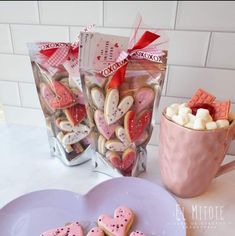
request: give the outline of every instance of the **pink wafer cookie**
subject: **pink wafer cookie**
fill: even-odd
[[[201,89],[198,89],[194,95],[192,97],[188,103],[188,106],[191,107],[195,106],[196,104],[205,103],[210,104],[214,102],[212,101],[214,101],[216,97],[209,93]]]
[[[230,110],[230,105],[231,103],[228,99],[227,101],[217,102],[215,102],[211,104],[213,107],[215,111],[214,116],[213,114],[213,119],[215,120],[228,119]]]

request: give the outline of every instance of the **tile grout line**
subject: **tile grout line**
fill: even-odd
[[[12,31],[11,24],[9,24],[10,35],[11,39],[11,45],[12,43],[11,47],[12,45],[12,51],[14,55],[15,53],[15,48],[14,44],[13,35]],[[4,53],[7,54],[9,53]],[[0,54],[2,54],[1,52]]]
[[[178,31],[195,32],[208,33],[212,32],[219,33],[226,33],[230,34],[231,33],[235,33],[235,30],[213,30],[195,29],[179,29],[181,28],[175,29],[170,28],[172,27],[166,28],[162,27],[164,28],[156,28],[160,30],[171,31]],[[62,24],[53,24],[39,23],[41,24],[34,23],[36,24],[30,23],[24,23],[10,22],[12,23],[6,22],[1,22],[0,25],[3,24],[19,25],[32,26],[42,26],[67,27],[69,26],[74,27],[84,27],[84,25],[80,25]],[[133,27],[118,26],[113,26],[97,25],[97,28],[102,27],[100,28],[121,29],[133,29]],[[148,28],[142,28],[145,29],[155,29],[154,27],[150,27]]]
[[[179,2],[178,0],[176,3],[175,17],[174,26],[173,30],[174,29],[175,31],[176,27],[176,24],[178,16]]]
[[[37,1],[37,5],[38,15],[39,21],[39,25],[41,25],[41,19],[40,10],[39,1]]]
[[[18,80],[17,84],[19,96],[20,102],[20,107],[24,106],[23,105],[21,93],[20,88],[20,83]]]
[[[210,32],[208,44],[207,53],[206,51],[206,56],[204,64],[205,69],[207,64],[210,48],[211,44],[212,32]]]

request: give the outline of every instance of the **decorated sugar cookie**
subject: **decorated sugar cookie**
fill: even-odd
[[[64,138],[63,136],[62,141],[64,145],[77,143],[78,142],[84,138],[89,135],[90,131],[90,128],[88,126],[81,124],[79,124],[79,125],[75,127],[74,131],[71,132],[64,135]]]
[[[98,110],[96,110],[94,114],[94,119],[98,130],[106,139],[110,139],[110,138],[113,134],[117,126],[117,124],[112,124],[108,125],[104,117],[104,115],[102,111]]]
[[[75,100],[73,95],[69,89],[64,85],[58,81],[54,80],[55,81],[51,81],[51,82],[50,86],[49,86],[45,84],[41,85],[41,93],[43,98],[50,108],[55,109],[63,109],[70,106],[74,104]]]
[[[127,149],[127,146],[123,143],[116,139],[112,140],[109,140],[105,143],[105,147],[109,150],[111,151],[122,152],[126,149]]]
[[[119,102],[119,93],[118,89],[111,89],[107,94],[106,96],[104,108],[105,120],[106,120],[108,124],[112,124],[118,121],[121,117],[125,115],[126,112],[130,109],[132,105],[134,100],[132,96],[126,96]]]
[[[45,232],[40,235],[41,236],[84,236],[83,231],[81,225],[77,222],[66,226],[51,230]]]
[[[88,233],[87,236],[104,236],[104,233],[102,229],[98,227],[96,227],[92,228]]]
[[[149,124],[151,120],[152,112],[148,110],[143,110],[138,116],[134,111],[130,111],[125,115],[124,126],[125,130],[130,141],[133,142],[139,139],[142,134],[145,130],[146,128]]]
[[[102,110],[104,110],[104,102],[105,100],[104,95],[101,89],[97,87],[95,87],[91,89],[91,96],[93,104],[95,105],[97,109]]]
[[[79,89],[74,88],[70,89],[72,90],[74,97],[77,103],[84,105],[85,104],[84,99],[84,97],[82,93]]]
[[[115,236],[126,236],[133,223],[134,219],[134,214],[131,209],[130,209],[127,207],[121,206],[123,207],[118,207],[114,212],[114,218],[104,214],[100,216],[99,215],[98,222],[97,222],[99,227],[104,231],[106,235]]]
[[[106,151],[106,147],[105,146],[106,140],[103,135],[99,135],[98,142],[98,152],[102,154],[103,155],[104,155]]]
[[[149,133],[146,131],[144,131],[141,135],[136,141],[136,145],[140,145],[144,143],[148,138],[149,137]]]
[[[122,126],[118,126],[115,131],[116,136],[125,146],[129,146],[130,145],[130,141],[129,141],[124,128]]]
[[[142,232],[138,230],[132,232],[131,231],[130,236],[144,236],[146,235]]]
[[[136,159],[136,152],[131,148],[129,148],[125,150],[122,155],[120,155],[116,152],[111,152],[107,153],[106,157],[107,157],[114,167],[120,170],[126,171],[127,170],[133,165]]]
[[[73,149],[77,154],[81,154],[84,150],[83,146],[78,142],[78,143],[73,144],[71,145]]]
[[[64,144],[62,141],[62,140],[64,136],[63,132],[59,132],[56,137],[57,137],[57,138],[60,142],[64,148],[67,153],[71,153],[73,150],[72,146],[68,144]]]
[[[148,108],[149,105],[152,104],[153,100],[154,100],[155,94],[153,89],[149,87],[144,87],[142,88],[141,88],[135,93],[134,98],[134,102],[135,112],[137,113],[143,110],[144,109]]]
[[[73,126],[75,126],[83,120],[86,116],[86,110],[85,106],[80,104],[77,104],[73,106],[64,110],[64,112],[68,120],[71,124]]]

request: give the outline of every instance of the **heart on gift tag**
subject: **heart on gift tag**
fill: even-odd
[[[132,167],[136,159],[136,152],[131,148],[127,148],[123,153],[121,157],[118,153],[114,152],[111,151],[107,152],[106,156],[114,167],[118,169],[123,171],[127,171],[130,167]]]
[[[52,230],[47,231],[40,235],[43,236],[84,236],[82,228],[78,222],[62,227]]]
[[[95,227],[91,229],[87,234],[87,236],[104,236],[104,234],[103,230],[98,227]],[[139,236],[137,235],[132,235],[135,236]]]
[[[112,89],[107,93],[105,101],[104,110],[105,118],[108,124],[112,124],[119,120],[131,107],[133,103],[134,100],[132,96],[126,96],[119,102],[119,93],[118,89]]]
[[[102,111],[98,110],[96,110],[94,114],[94,119],[98,130],[106,139],[110,139],[110,138],[113,134],[117,126],[117,124],[114,124],[108,125],[104,117],[104,115]]]
[[[97,59],[100,60],[101,56],[97,56]]]
[[[114,235],[125,236],[129,230],[133,223],[134,214],[133,213],[130,208],[124,207],[119,207],[115,210],[114,214],[114,218],[104,214],[98,217],[98,226],[105,231],[106,235]]]
[[[116,44],[115,42],[114,47],[118,48],[119,46],[117,42]]]
[[[88,126],[81,124],[79,124],[75,127],[73,127],[73,132],[72,132],[65,134],[63,138],[62,137],[62,141],[64,145],[77,143],[78,142],[84,138],[89,135],[90,131],[90,128]]]
[[[75,100],[73,95],[68,88],[58,81],[55,81],[55,80],[51,82],[50,87],[49,86],[45,84],[41,86],[41,92],[42,96],[47,104],[48,104],[50,108],[55,109],[63,109],[70,106],[74,104]]]
[[[85,105],[79,104],[77,104],[64,110],[64,112],[69,122],[74,126],[76,126],[78,124],[85,118],[86,114],[86,110]]]
[[[155,95],[154,90],[152,88],[148,87],[143,87],[136,92],[134,96],[134,105],[136,113],[137,113],[143,110],[144,109],[148,108],[149,105],[153,102]]]
[[[138,140],[145,130],[149,124],[151,120],[152,115],[152,111],[147,110],[143,110],[138,116],[134,111],[129,111],[125,116],[124,123],[124,127],[127,135],[131,143],[137,140]]]

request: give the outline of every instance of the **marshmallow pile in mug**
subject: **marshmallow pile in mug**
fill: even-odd
[[[214,121],[209,112],[209,110],[201,108],[197,110],[196,115],[193,115],[192,112],[191,108],[188,107],[186,103],[180,104],[175,103],[167,107],[166,110],[165,115],[174,122],[182,126],[193,129],[198,130],[211,130],[219,128],[228,127],[233,120],[235,120],[235,114],[231,112],[230,111],[229,118],[230,119],[218,120]]]

